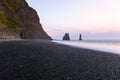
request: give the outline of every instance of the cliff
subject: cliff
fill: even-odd
[[[51,39],[43,29],[36,11],[32,8],[28,6],[27,2],[24,0],[0,0],[0,38],[13,38],[17,39],[15,38],[19,39],[17,38],[28,39],[44,39],[48,40],[48,39],[50,40]]]

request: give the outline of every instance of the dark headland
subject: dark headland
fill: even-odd
[[[20,41],[12,41],[0,42],[0,80],[120,80],[120,56],[116,54],[114,54],[102,52],[90,50],[77,48],[67,46],[54,43],[49,41],[31,40],[22,40]]]
[[[26,39],[35,39],[50,40],[52,39],[44,30],[41,23],[36,11],[27,4],[26,0],[0,0],[0,38],[11,39],[21,39],[19,38]]]

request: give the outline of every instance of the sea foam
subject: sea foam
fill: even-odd
[[[90,49],[94,50],[107,52],[120,54],[120,41],[52,41],[60,44],[68,45],[74,47],[83,48]]]

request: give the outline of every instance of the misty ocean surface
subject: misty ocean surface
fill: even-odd
[[[53,39],[53,42],[55,42],[59,44],[62,44],[71,46],[81,48],[91,49],[94,50],[107,52],[120,54],[120,40],[90,40],[76,41],[54,41]]]

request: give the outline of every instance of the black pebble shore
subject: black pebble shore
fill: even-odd
[[[0,42],[0,80],[120,80],[120,56],[116,54],[109,53],[91,50],[76,48],[59,44],[54,43],[49,41],[29,40],[22,40],[18,41],[12,41]]]

